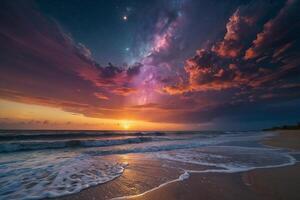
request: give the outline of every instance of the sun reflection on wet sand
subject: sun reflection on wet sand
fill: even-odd
[[[178,178],[182,172],[181,170],[172,167],[172,164],[169,166],[162,162],[158,159],[153,158],[144,154],[122,154],[124,155],[112,156],[107,156],[106,159],[111,159],[117,162],[126,164],[124,172],[121,176],[111,181],[104,184],[89,188],[80,192],[76,194],[62,197],[57,199],[63,200],[84,199],[96,199],[100,200],[105,199],[111,199],[117,197],[136,195],[143,193],[164,183]]]

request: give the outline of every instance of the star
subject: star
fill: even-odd
[[[125,15],[121,18],[125,21],[129,20],[127,19],[129,18]]]

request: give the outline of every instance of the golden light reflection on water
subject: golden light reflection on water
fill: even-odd
[[[129,163],[129,157],[125,154],[121,155],[120,156],[120,161],[126,165],[130,164]]]

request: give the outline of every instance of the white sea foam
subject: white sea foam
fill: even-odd
[[[13,162],[5,161],[7,162],[1,162],[0,174],[0,199],[39,199],[49,197],[55,197],[78,192],[85,188],[95,185],[107,182],[121,175],[124,170],[125,164],[119,163],[112,163],[99,158],[83,155],[71,157],[75,155],[60,154],[60,155],[49,157],[44,159],[39,156],[25,158],[29,160],[21,160]]]
[[[190,175],[189,174],[186,170],[184,173],[179,176],[179,180],[181,180],[181,181],[189,178]]]
[[[180,175],[177,179],[171,180],[159,185],[160,186],[155,187],[140,194],[134,195],[130,195],[118,197],[116,197],[109,200],[115,200],[128,199],[137,197],[142,196],[148,193],[152,192],[169,184],[172,183],[180,181],[182,181],[189,178],[189,173],[186,171],[184,171],[184,173]]]
[[[163,159],[174,161],[200,165],[203,166],[211,166],[216,167],[221,169],[211,169],[199,171],[185,170],[191,172],[198,172],[202,173],[209,172],[225,172],[229,173],[245,171],[260,168],[280,167],[283,166],[292,165],[296,163],[296,159],[290,155],[286,152],[282,152],[271,149],[265,148],[242,147],[230,146],[210,146],[210,147],[191,149],[178,150],[176,151],[160,152],[159,154],[155,154],[158,158]]]

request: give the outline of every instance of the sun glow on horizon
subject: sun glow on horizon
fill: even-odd
[[[121,124],[121,127],[125,130],[129,130],[131,128],[132,122],[133,121],[126,120],[122,120],[120,126]]]
[[[187,130],[187,124],[180,124],[161,122],[152,122],[134,119],[121,119],[117,118],[113,119],[88,117],[82,114],[68,112],[61,109],[47,106],[22,103],[6,100],[0,98],[0,129],[47,129],[60,130],[64,129],[71,130],[128,130],[135,131],[142,130],[140,131],[155,130],[155,131],[162,130]]]

